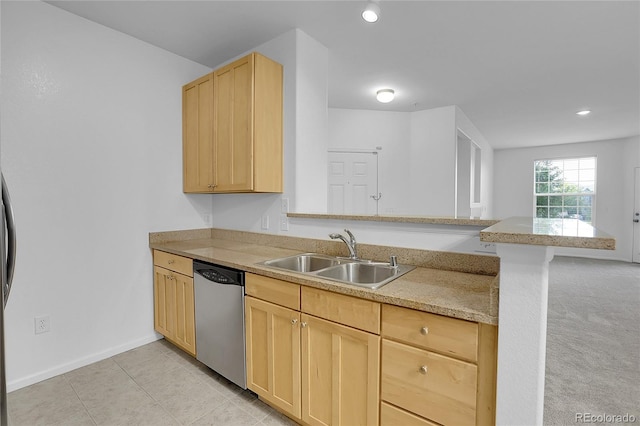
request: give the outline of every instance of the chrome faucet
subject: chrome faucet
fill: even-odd
[[[354,236],[347,228],[343,230],[349,235],[349,240],[341,234],[335,233],[329,234],[330,239],[339,239],[343,241],[347,245],[349,252],[349,258],[354,259],[358,259],[357,252],[357,242]]]

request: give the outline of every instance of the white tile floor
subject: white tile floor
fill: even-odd
[[[261,426],[272,425],[296,425],[256,398],[255,394],[243,390],[165,341],[161,340],[10,393],[8,397],[9,418],[11,426],[58,425],[62,426],[89,425],[228,425],[232,426],[251,425]]]

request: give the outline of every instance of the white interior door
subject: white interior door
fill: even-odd
[[[378,180],[377,152],[351,152],[329,151],[328,156],[328,214],[335,214],[373,215],[377,214]]]
[[[640,263],[640,167],[635,168],[635,200],[633,216],[634,239],[632,260],[636,263]]]

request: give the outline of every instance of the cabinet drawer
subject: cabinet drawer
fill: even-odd
[[[177,272],[186,276],[193,277],[193,263],[192,259],[185,257],[165,252],[154,250],[154,265]]]
[[[366,331],[376,334],[380,334],[380,303],[358,298],[330,292],[309,287],[302,287],[301,292],[301,310],[306,313],[322,318]]]
[[[280,280],[248,273],[245,276],[245,294],[267,301],[296,310],[300,311],[300,285]]]
[[[382,348],[381,399],[444,425],[475,425],[476,409],[477,367],[473,364],[387,340],[383,339]]]
[[[433,423],[425,419],[391,405],[381,402],[381,410],[380,425],[383,426],[439,426],[435,423]]]
[[[382,336],[426,349],[473,362],[477,362],[478,334],[478,323],[466,321],[390,305],[382,305]]]

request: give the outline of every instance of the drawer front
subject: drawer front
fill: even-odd
[[[475,425],[476,415],[477,367],[473,364],[387,340],[383,339],[382,348],[381,399],[443,425]]]
[[[391,405],[381,402],[380,426],[438,426],[437,424],[420,417]]]
[[[380,303],[358,298],[330,292],[309,287],[302,287],[301,292],[301,310],[306,313],[325,319],[372,333],[380,335]]]
[[[154,250],[154,265],[177,272],[186,276],[193,277],[193,263],[192,259],[185,257],[165,252]]]
[[[245,276],[245,293],[258,299],[264,300],[279,305],[287,307],[294,310],[300,311],[300,285],[276,279],[248,273]]]
[[[477,359],[478,339],[478,324],[476,323],[391,305],[382,305],[382,336],[422,348],[476,363]]]

